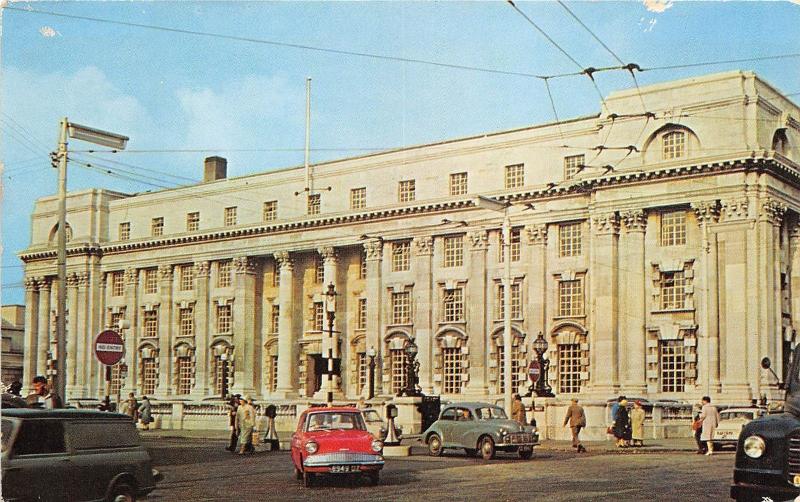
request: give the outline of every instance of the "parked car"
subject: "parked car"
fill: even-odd
[[[712,439],[715,449],[726,447],[731,447],[735,448],[738,442],[739,436],[744,426],[754,419],[766,414],[765,408],[751,407],[745,408],[730,408],[720,411],[720,420],[719,424],[715,430]]]
[[[440,456],[445,449],[464,449],[469,456],[480,455],[486,460],[494,458],[496,451],[517,452],[522,459],[529,459],[532,455],[534,446],[538,445],[538,435],[532,427],[523,425],[516,421],[508,419],[503,409],[496,405],[484,403],[454,403],[443,407],[438,419],[421,435],[432,456]]]
[[[126,415],[74,409],[42,410],[38,409],[4,408],[2,414],[2,496],[5,501],[44,500],[94,501],[103,500],[118,502],[134,501],[152,491],[163,476],[153,469],[150,455],[141,443],[141,439],[130,417]]]
[[[304,486],[310,486],[318,474],[347,475],[356,476],[365,475],[373,485],[378,484],[380,472],[385,462],[382,455],[383,443],[368,431],[361,411],[352,407],[318,407],[306,409],[299,418],[297,427],[291,438],[291,455],[296,478],[303,481]]]
[[[385,440],[388,433],[388,421],[384,421],[381,417],[377,409],[373,408],[362,409],[363,415],[366,423],[367,429],[374,437],[383,441]],[[395,434],[399,440],[402,436],[402,428],[398,426],[395,426]]]

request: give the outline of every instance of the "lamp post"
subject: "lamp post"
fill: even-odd
[[[60,123],[59,141],[57,151],[53,154],[53,159],[58,161],[58,217],[57,240],[57,273],[58,281],[56,311],[56,369],[54,390],[64,404],[66,403],[66,322],[65,316],[66,308],[66,201],[68,150],[67,137],[105,146],[118,150],[125,149],[129,137],[69,122],[65,116]]]
[[[502,202],[482,196],[478,196],[474,200],[475,206],[481,208],[503,213],[502,231],[504,264],[503,281],[503,320],[504,324],[503,337],[503,345],[504,349],[503,356],[504,406],[507,415],[511,417],[512,395],[512,346],[511,323],[511,293],[510,248],[511,244],[509,208],[511,204]]]
[[[547,375],[549,367],[549,360],[544,360],[544,354],[548,348],[548,343],[543,336],[542,332],[539,332],[538,336],[533,343],[533,348],[537,355],[537,359],[541,369],[541,374],[535,385],[535,392],[538,397],[554,397],[552,389],[547,382]]]
[[[228,356],[227,352],[223,352],[220,354],[221,368],[221,398],[225,399],[228,393]]]
[[[419,363],[415,359],[418,352],[418,347],[412,338],[405,346],[404,350],[406,357],[406,386],[400,393],[401,396],[418,396],[421,394],[417,389],[417,374],[419,367]]]
[[[327,316],[328,326],[328,340],[327,363],[327,405],[332,407],[334,388],[334,384],[333,380],[334,374],[334,362],[335,346],[333,326],[335,317],[336,301],[336,294],[334,284],[330,283],[325,294],[325,308]]]
[[[374,387],[375,365],[376,349],[371,345],[367,352],[367,355],[369,359],[368,368],[369,366],[369,380],[368,395],[368,399],[374,399]]]

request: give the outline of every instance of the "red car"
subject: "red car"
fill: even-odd
[[[380,471],[385,463],[382,454],[383,443],[368,432],[362,413],[355,407],[316,407],[307,409],[300,417],[297,428],[291,439],[291,454],[296,478],[303,481],[304,486],[310,486],[317,474],[350,475],[366,475],[373,485],[378,484]]]

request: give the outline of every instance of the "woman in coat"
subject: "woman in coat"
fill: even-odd
[[[701,401],[702,405],[700,416],[700,418],[703,422],[701,436],[701,440],[706,442],[707,448],[706,455],[713,455],[713,445],[712,441],[715,429],[719,425],[720,417],[717,408],[711,404],[711,400],[709,396],[704,396]]]
[[[613,431],[616,441],[617,446],[621,448],[627,447],[631,436],[630,422],[627,407],[627,400],[624,399],[619,402],[619,406],[613,426]]]
[[[144,430],[149,430],[149,425],[152,421],[152,416],[151,403],[146,395],[142,397],[142,401],[139,406],[139,413],[140,421],[142,422]]]
[[[632,446],[643,446],[644,431],[645,411],[642,407],[640,401],[634,401],[634,408],[630,411],[631,432]]]

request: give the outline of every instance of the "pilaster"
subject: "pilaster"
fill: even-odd
[[[547,333],[547,280],[546,276],[547,260],[548,228],[546,224],[533,224],[525,227],[525,234],[528,246],[528,258],[525,263],[526,273],[529,278],[527,296],[527,309],[526,316],[529,320],[530,332],[535,337],[539,332]]]
[[[699,272],[696,278],[698,282],[696,290],[703,292],[702,299],[698,304],[700,311],[698,315],[700,340],[698,340],[699,370],[697,382],[706,395],[718,395],[721,389],[720,376],[719,321],[718,264],[718,246],[717,233],[711,229],[719,220],[720,212],[719,201],[713,200],[695,202],[691,204],[698,222],[702,236],[701,249],[699,256]]]
[[[412,309],[415,341],[418,347],[417,359],[420,363],[419,378],[419,385],[424,393],[433,393],[433,367],[432,360],[434,349],[434,342],[435,328],[433,324],[434,299],[433,272],[433,236],[421,236],[413,240],[414,261],[412,267],[414,276],[413,311]]]
[[[776,368],[782,368],[782,320],[780,232],[787,206],[774,198],[767,197],[761,200],[757,226],[758,237],[761,249],[759,255],[759,276],[761,280],[757,293],[760,301],[759,326],[758,332],[760,336],[757,360],[765,356],[769,357]],[[777,391],[777,385],[770,373],[759,370],[758,388],[753,390],[753,397]]]
[[[124,289],[125,312],[125,319],[129,324],[129,328],[125,329],[120,329],[116,326],[111,328],[117,330],[123,335],[125,346],[125,359],[128,369],[123,386],[124,392],[130,392],[135,391],[139,368],[138,359],[137,343],[138,337],[138,270],[132,267],[126,269],[124,273],[125,291]]]
[[[172,344],[175,331],[172,323],[174,306],[172,298],[173,294],[173,265],[160,265],[158,269],[159,293],[160,300],[158,314],[159,345],[158,384],[155,390],[155,397],[163,400],[174,393],[172,378],[173,366],[172,356],[173,350]]]
[[[366,266],[366,291],[367,305],[366,328],[366,347],[375,347],[377,352],[374,378],[376,395],[381,394],[382,384],[382,358],[387,355],[384,350],[385,346],[382,342],[383,325],[384,321],[382,314],[383,297],[381,284],[382,280],[381,269],[382,271],[383,242],[379,239],[373,239],[364,243]]]
[[[642,209],[626,210],[620,214],[623,230],[619,242],[620,263],[619,267],[620,281],[625,287],[618,292],[622,295],[621,302],[621,310],[625,312],[620,327],[622,332],[617,355],[620,366],[619,370],[623,393],[630,395],[644,395],[647,390],[645,370],[646,366],[646,339],[645,326],[646,312],[645,300],[646,296],[645,283],[645,248],[646,214]]]
[[[293,320],[294,298],[293,261],[288,251],[275,253],[274,257],[279,267],[280,281],[278,296],[278,303],[280,307],[279,316],[278,351],[278,378],[276,391],[271,394],[278,398],[287,398],[296,397],[298,388],[297,375],[297,343]]]
[[[67,332],[65,352],[66,352],[66,394],[67,398],[78,397],[76,392],[78,369],[77,363],[78,349],[78,338],[79,334],[78,315],[79,306],[78,299],[78,288],[79,280],[77,274],[73,272],[67,275],[67,307],[69,314],[67,326]]]
[[[51,304],[51,295],[52,283],[50,277],[38,277],[37,281],[39,293],[38,324],[38,338],[36,346],[36,375],[46,376],[47,364],[47,355],[50,345],[51,317],[50,318]]]
[[[260,368],[259,359],[260,353],[255,342],[256,332],[255,320],[260,316],[260,306],[256,307],[256,272],[257,264],[254,258],[244,256],[235,258],[233,262],[235,270],[234,286],[235,296],[233,312],[234,370],[234,383],[231,390],[236,393],[253,395],[258,387],[257,382],[257,368]]]
[[[615,212],[594,214],[591,221],[594,233],[592,237],[591,296],[593,329],[591,331],[593,349],[591,353],[593,371],[591,376],[592,390],[600,394],[609,395],[617,392],[619,383],[618,369],[619,365],[618,280],[618,253],[619,219]]]
[[[488,393],[488,374],[487,361],[488,347],[487,324],[487,274],[488,232],[484,230],[476,230],[467,233],[467,240],[469,248],[468,275],[469,279],[466,285],[465,305],[466,325],[468,334],[469,382],[464,390],[465,394],[484,396]]]
[[[26,304],[24,323],[24,354],[23,383],[28,394],[32,391],[32,383],[33,379],[37,374],[37,356],[38,324],[39,292],[36,279],[32,277],[26,277],[24,282],[25,286],[25,306]]]
[[[77,360],[75,390],[75,395],[81,397],[89,397],[93,395],[90,389],[90,379],[87,375],[87,371],[90,371],[95,359],[93,342],[95,336],[89,324],[91,309],[89,295],[90,275],[86,272],[77,272],[76,276],[77,282],[77,311],[74,318],[76,323],[77,339]]]
[[[210,265],[208,261],[202,261],[194,264],[196,299],[195,309],[196,329],[195,359],[196,363],[195,370],[195,385],[191,393],[194,398],[201,398],[210,395],[210,358],[209,354],[210,346],[210,335],[209,331],[215,324],[214,313],[210,312],[209,284],[210,276]]]

